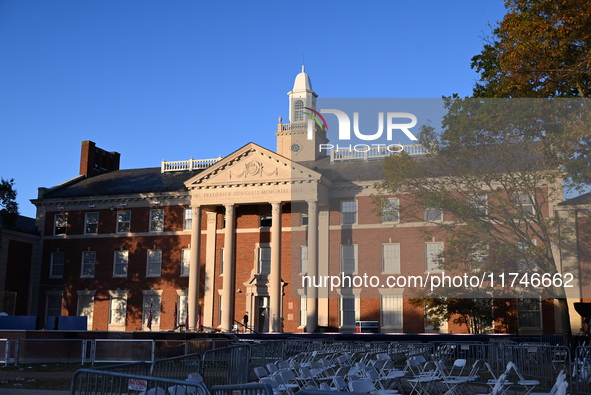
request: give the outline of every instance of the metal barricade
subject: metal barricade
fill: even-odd
[[[241,395],[273,395],[273,391],[272,387],[267,384],[249,383],[251,384],[233,385],[217,385],[212,387],[211,392],[210,390],[211,395],[235,395],[237,392]]]
[[[75,372],[72,379],[71,388],[71,395],[89,395],[134,394],[143,393],[156,388],[160,388],[162,393],[173,395],[177,395],[188,393],[194,391],[199,395],[203,395],[207,394],[207,390],[201,383],[138,375],[99,370],[95,369],[82,369]]]
[[[198,354],[190,354],[187,355],[157,360],[153,362],[150,371],[150,376],[182,380],[186,379],[190,373],[201,373],[201,356]]]
[[[187,354],[186,341],[182,340],[155,340],[154,351],[154,360],[174,357],[181,356]]]
[[[496,344],[487,343],[441,342],[435,351],[433,359],[443,362],[446,367],[451,367],[456,360],[461,359],[466,360],[466,367],[472,366],[478,361],[486,362],[490,365],[493,372],[502,372],[505,367],[501,350]],[[483,377],[484,381],[490,377]]]
[[[150,369],[148,364],[144,362],[134,362],[132,363],[128,363],[118,364],[96,367],[88,368],[91,370],[105,371],[121,373],[133,375],[142,375],[144,376],[149,375]]]
[[[250,345],[234,345],[232,346],[210,350],[204,353],[202,361],[202,368],[201,373],[208,388],[210,388],[214,385],[231,384],[242,384],[248,382],[250,374],[250,360],[251,354]]]
[[[155,342],[151,340],[119,339],[96,339],[93,344],[93,363],[102,362],[110,363],[117,362],[137,362],[142,361],[147,362],[151,362],[155,360]]]
[[[591,394],[591,346],[578,346],[575,351],[575,356],[572,369],[572,377],[573,385],[577,390],[579,394]]]
[[[564,346],[556,346],[533,344],[525,345],[509,345],[504,347],[504,362],[505,366],[510,361],[514,362],[524,378],[536,380],[540,382],[539,388],[551,389],[559,372],[563,370],[568,374],[571,370],[571,358],[569,348]],[[510,374],[509,380],[515,382],[518,378]],[[496,372],[502,372],[500,369]]]
[[[18,339],[15,341],[14,358],[16,366],[21,363],[45,363],[49,362],[66,363],[78,363],[82,364],[85,359],[84,351],[85,353],[84,341],[81,339]]]

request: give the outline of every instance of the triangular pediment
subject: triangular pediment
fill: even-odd
[[[185,182],[186,186],[190,189],[197,188],[208,188],[222,186],[278,183],[283,184],[288,183],[317,182],[321,180],[322,175],[263,147],[253,143],[249,143]]]

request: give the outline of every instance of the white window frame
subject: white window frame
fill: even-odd
[[[256,273],[261,274],[270,274],[271,266],[271,258],[272,254],[270,244],[262,244],[257,247],[257,252],[256,254],[257,258],[256,269]],[[268,271],[264,271],[264,263],[268,261]],[[268,254],[268,259],[264,259],[266,254]]]
[[[62,311],[64,307],[64,302],[63,297],[64,295],[62,291],[46,291],[46,297],[45,312],[46,322],[48,317],[53,316],[61,316]],[[55,314],[50,315],[50,310],[55,313],[58,309],[50,305],[54,303],[57,305],[57,300],[59,297],[59,314],[55,315]]]
[[[298,305],[299,313],[298,328],[302,328],[306,327],[307,323],[307,299],[306,290],[304,289],[298,289]]]
[[[535,200],[533,194],[525,192],[517,192],[515,201],[516,200],[515,204],[518,205],[521,211],[522,212],[529,216],[534,216],[536,213],[535,204]]]
[[[150,212],[150,216],[149,231],[152,232],[163,232],[164,230],[164,210],[162,209],[151,209]]]
[[[358,205],[357,201],[353,199],[354,200],[344,200],[340,202],[341,225],[352,225],[357,224],[358,218]]]
[[[190,270],[191,250],[189,249],[182,249],[181,252],[181,267],[180,276],[183,277],[188,277],[189,275]]]
[[[162,249],[149,249],[147,252],[146,275],[146,277],[161,277],[162,267]],[[153,265],[155,268],[156,264],[158,267],[157,273],[152,267]]]
[[[358,248],[357,244],[341,244],[340,254],[341,272],[345,274],[358,274]],[[349,260],[353,260],[354,271],[346,270],[350,264]],[[344,255],[352,253],[353,257]]]
[[[64,271],[65,267],[65,252],[56,251],[51,253],[50,260],[50,269],[49,278],[63,278]],[[57,256],[62,257],[56,260]],[[62,270],[57,270],[59,268]],[[60,272],[62,273],[55,273]]]
[[[129,250],[114,250],[113,267],[113,278],[122,278],[127,277],[128,273],[129,263]],[[123,268],[122,273],[118,273],[118,267]],[[118,259],[122,257],[124,259]]]
[[[404,306],[404,302],[403,295],[399,293],[389,292],[380,292],[381,330],[383,332],[401,332],[403,329],[404,318],[403,320]]]
[[[188,324],[186,321],[187,317],[188,307],[188,292],[187,288],[182,290],[177,290],[177,321],[176,323],[177,327],[182,326],[186,328],[186,324]]]
[[[68,214],[64,213],[54,214],[54,230],[53,234],[56,235],[66,235],[67,233],[68,221]],[[58,233],[58,229],[62,229],[63,227],[63,231]],[[58,226],[58,222],[59,224],[64,226]]]
[[[396,274],[400,273],[400,243],[382,243],[382,273],[392,274]]]
[[[109,290],[110,297],[109,312],[109,325],[108,323],[109,330],[120,330],[124,331],[126,326],[127,314],[127,299],[129,291],[125,290]]]
[[[400,223],[399,198],[388,198],[384,200],[382,207],[382,223]]]
[[[444,242],[425,242],[425,271],[439,271],[443,270],[439,267],[439,261],[438,257],[444,250]],[[438,251],[433,251],[434,248]]]
[[[147,326],[148,319],[150,310],[150,306],[152,310],[152,318],[151,331],[160,331],[160,322],[162,299],[163,290],[142,290],[143,299],[142,306],[142,331],[148,331],[150,330]]]
[[[184,211],[183,230],[191,230],[192,228],[192,208],[185,208]]]
[[[94,278],[96,271],[96,251],[82,251],[81,268],[81,273],[80,278]]]
[[[473,208],[478,211],[483,215],[486,216],[488,213],[488,195],[486,194],[472,194],[468,196],[468,204]]]
[[[87,316],[87,330],[92,330],[94,309],[94,303],[95,305],[94,297],[96,291],[92,290],[78,290],[77,293],[78,298],[77,301],[77,316]],[[88,304],[83,303],[81,302],[89,300]]]
[[[131,211],[129,210],[121,210],[116,212],[116,233],[130,233],[131,231]],[[123,219],[122,216],[126,216]]]
[[[360,321],[360,289],[341,289],[338,290],[339,296],[339,328],[347,330],[354,330],[356,325],[356,321]],[[345,299],[354,299],[353,310],[349,309],[345,310],[343,304]],[[352,323],[346,322],[345,317],[345,313],[348,313],[349,315],[353,315],[354,319]],[[347,317],[347,320],[351,318],[352,317]]]
[[[301,245],[299,249],[299,273],[302,274],[307,274],[308,270],[308,246],[306,245]]]
[[[85,213],[85,222],[84,233],[88,235],[94,235],[98,234],[99,217],[99,213],[97,212],[89,212]],[[89,226],[92,226],[91,225],[95,227],[95,231],[89,231]],[[95,219],[91,218],[92,217],[94,217],[95,215]]]
[[[443,212],[441,209],[437,208],[430,207],[426,207],[424,213],[424,218],[425,222],[441,222],[443,219]],[[437,217],[435,217],[434,213],[438,213]]]
[[[542,308],[542,302],[540,298],[518,298],[518,321],[519,329],[541,329],[543,325]],[[537,318],[539,321],[539,325],[535,326],[527,325],[522,325],[522,313],[527,313],[532,314],[533,318],[537,313]],[[522,309],[521,305],[524,300],[533,300],[537,301],[537,305],[538,309]]]

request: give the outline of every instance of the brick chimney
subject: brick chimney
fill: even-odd
[[[117,170],[119,170],[120,162],[120,154],[116,152],[108,152],[100,148],[96,147],[95,143],[87,140],[82,142],[80,166],[80,174],[89,177],[102,173]]]

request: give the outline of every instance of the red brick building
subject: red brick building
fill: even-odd
[[[403,288],[365,286],[338,287],[333,291],[302,284],[302,276],[377,275],[422,275],[435,268],[435,256],[445,248],[445,239],[434,237],[426,241],[422,228],[429,224],[399,217],[397,197],[388,200],[386,210],[376,210],[374,183],[382,178],[382,160],[344,160],[318,154],[316,147],[328,141],[324,131],[317,127],[309,137],[302,113],[304,108],[315,108],[316,97],[307,74],[301,71],[290,94],[290,124],[278,123],[276,153],[251,142],[224,158],[161,163],[161,167],[119,170],[119,153],[104,151],[88,140],[82,143],[80,176],[50,189],[39,188],[37,223],[43,239],[39,295],[42,316],[87,315],[89,330],[148,330],[171,330],[181,325],[232,331],[247,312],[252,330],[294,332],[321,329],[354,332],[356,321],[377,321],[381,332],[430,332],[421,307],[411,304]],[[541,301],[528,309],[529,333],[556,333],[553,301]],[[440,330],[458,333],[467,329],[450,324]],[[444,213],[426,210],[425,214],[445,220]],[[549,216],[555,207],[548,207]]]

